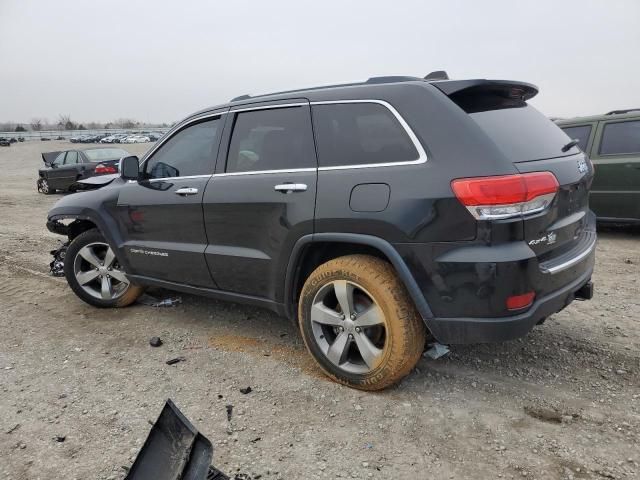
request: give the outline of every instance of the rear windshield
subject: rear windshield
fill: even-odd
[[[102,149],[98,149],[86,150],[83,152],[90,161],[96,161],[112,159],[117,159],[128,156],[130,154],[122,149],[116,148],[106,148]]]
[[[562,152],[562,147],[572,140],[554,123],[534,108],[521,100],[507,99],[491,94],[483,94],[458,96],[454,94],[450,98],[466,111],[480,128],[497,146],[504,154],[514,162],[529,161],[576,154],[580,151],[575,147],[566,152]]]

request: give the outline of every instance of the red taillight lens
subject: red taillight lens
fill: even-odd
[[[506,299],[506,305],[508,310],[516,310],[524,308],[529,306],[533,303],[535,296],[535,292],[529,292],[524,294],[511,296]]]
[[[114,166],[110,165],[98,164],[95,169],[95,173],[98,174],[108,174],[117,173],[117,168]]]
[[[542,210],[552,201],[559,187],[556,177],[550,172],[535,172],[523,174],[456,179],[451,182],[452,189],[457,198],[463,203],[476,218],[485,219],[506,218]]]

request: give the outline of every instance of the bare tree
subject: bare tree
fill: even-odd
[[[138,122],[132,119],[126,118],[122,118],[116,120],[112,123],[116,125],[120,128],[127,129],[134,128],[138,126]]]
[[[40,118],[32,118],[30,124],[32,130],[34,131],[38,131],[42,130],[43,123],[44,123],[42,119]]]
[[[66,115],[60,114],[58,117],[58,126],[66,130],[72,130],[76,128],[76,124],[71,121],[70,115]]]

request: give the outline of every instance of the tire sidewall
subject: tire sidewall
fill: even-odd
[[[74,264],[77,256],[80,249],[89,244],[98,242],[109,244],[104,236],[96,229],[91,229],[77,236],[70,244],[65,255],[64,270],[65,277],[70,287],[79,298],[90,305],[101,308],[109,308],[126,306],[133,302],[142,292],[142,288],[130,283],[124,294],[115,299],[105,300],[94,297],[85,292],[76,279],[74,268]]]
[[[407,303],[405,297],[397,298],[396,292],[384,288],[373,278],[359,274],[350,269],[344,268],[335,268],[320,271],[320,267],[316,272],[312,273],[304,287],[299,304],[299,323],[304,342],[322,369],[332,377],[340,382],[358,388],[376,390],[395,382],[387,380],[398,376],[393,364],[404,359],[397,358],[405,353],[401,344],[405,342],[404,337],[406,333],[403,323],[414,313],[413,306]],[[386,342],[383,356],[379,365],[369,372],[362,374],[357,374],[341,370],[328,360],[315,340],[313,333],[310,313],[313,301],[318,291],[325,285],[336,280],[346,280],[351,281],[359,285],[367,291],[382,311],[386,320]],[[398,282],[398,289],[402,295],[403,286]]]

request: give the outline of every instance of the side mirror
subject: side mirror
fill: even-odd
[[[120,162],[119,169],[121,176],[124,180],[138,180],[139,176],[139,160],[137,156],[129,156],[121,159]]]

